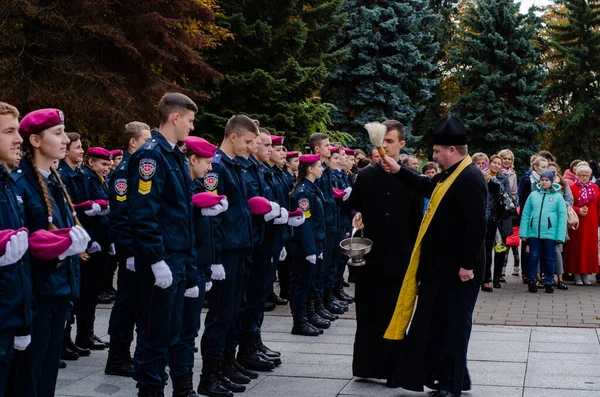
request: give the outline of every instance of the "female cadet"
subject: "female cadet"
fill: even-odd
[[[20,168],[13,175],[19,194],[24,203],[27,227],[31,235],[38,230],[70,229],[69,235],[70,241],[65,251],[56,256],[48,254],[52,259],[40,258],[32,252],[30,270],[36,304],[31,337],[31,343],[24,352],[15,354],[6,395],[22,397],[39,396],[54,396],[60,356],[66,320],[70,314],[74,300],[79,297],[79,283],[80,275],[78,254],[83,253],[90,239],[85,230],[80,226],[75,214],[71,200],[58,174],[51,166],[54,160],[64,158],[69,140],[64,131],[64,115],[59,109],[41,109],[27,114],[22,120],[20,126],[20,134],[24,141],[22,147],[27,154],[20,164]]]
[[[110,242],[110,232],[109,209],[106,205],[102,205],[102,211],[91,216],[82,217],[82,223],[90,234],[92,243],[88,250],[89,260],[81,266],[81,296],[77,316],[77,333],[75,344],[80,347],[95,350],[103,350],[108,346],[94,334],[95,311],[97,304],[97,298],[104,283],[109,255],[115,255],[114,246]],[[98,147],[92,147],[87,149],[82,170],[87,191],[89,195],[88,200],[92,200],[97,203],[108,202],[108,187],[104,175],[109,171],[111,164],[111,155],[108,150]]]
[[[293,316],[293,327],[291,333],[296,335],[317,336],[323,332],[308,322],[307,309],[310,304],[314,309],[314,297],[309,303],[308,295],[317,261],[323,252],[326,235],[326,225],[323,194],[314,183],[323,173],[319,154],[314,155],[303,155],[299,157],[298,180],[291,195],[291,207],[298,206],[302,211],[307,221],[297,227],[289,243],[290,253],[292,260],[292,271],[293,275],[291,288],[290,305]]]

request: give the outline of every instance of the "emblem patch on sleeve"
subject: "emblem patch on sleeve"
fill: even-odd
[[[218,184],[219,180],[218,179],[218,174],[214,172],[210,172],[205,175],[204,180],[204,185],[207,191],[212,192],[216,191]]]
[[[119,195],[125,195],[127,192],[127,187],[128,187],[127,183],[127,179],[123,178],[118,178],[120,179],[115,180],[115,190],[118,196]]]
[[[307,198],[303,198],[298,201],[298,205],[301,210],[304,214],[305,218],[308,219],[311,217],[310,208],[310,203],[308,199]]]
[[[138,193],[142,195],[146,195],[149,193],[150,193],[152,185],[152,181],[144,181],[140,180],[139,182]]]
[[[145,180],[149,180],[155,174],[156,168],[156,161],[153,159],[141,159],[139,165],[139,171],[141,178]]]

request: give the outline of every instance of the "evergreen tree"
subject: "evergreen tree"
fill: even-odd
[[[536,35],[539,22],[532,10],[528,15],[519,14],[519,5],[512,0],[477,0],[470,4],[460,22],[459,36],[455,47],[451,52],[449,60],[461,85],[466,90],[454,107],[455,112],[462,118],[468,129],[470,151],[482,151],[489,154],[497,153],[501,149],[509,148],[514,152],[517,165],[520,169],[529,165],[529,156],[539,149],[539,136],[547,128],[537,120],[543,113],[544,94],[541,85],[546,76],[540,61],[541,54],[536,45]]]
[[[427,0],[384,1],[346,0],[343,9],[349,13],[349,19],[335,45],[336,50],[343,51],[345,58],[337,69],[331,73],[324,89],[324,98],[335,105],[338,110],[333,112],[332,118],[337,128],[350,133],[358,139],[360,147],[368,145],[368,140],[363,125],[368,122],[395,119],[401,121],[407,128],[409,144],[411,125],[416,113],[423,109],[423,102],[431,98],[433,89],[438,82],[428,76],[436,67],[433,61],[439,46],[434,40],[433,30],[439,23],[439,17],[430,10]]]
[[[567,22],[562,24],[558,21],[549,25],[551,48],[549,59],[549,87],[550,111],[554,124],[551,149],[565,165],[575,158],[598,159],[600,154],[600,4],[596,1],[576,0],[559,1],[565,8],[557,9],[558,19]]]
[[[213,98],[204,108],[204,112],[198,119],[202,131],[220,142],[225,121],[233,114],[243,113],[260,120],[261,125],[286,137],[286,147],[299,148],[304,144],[315,125],[319,125],[328,118],[329,107],[321,103],[318,94],[328,73],[329,52],[333,37],[337,35],[344,22],[344,16],[338,12],[342,0],[260,0],[249,2],[245,0],[228,0],[222,2],[222,17],[217,19],[217,23],[231,32],[236,38],[216,48],[209,56],[212,65],[226,76],[212,88],[211,94]]]

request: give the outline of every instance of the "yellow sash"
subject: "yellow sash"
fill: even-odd
[[[420,260],[421,246],[422,240],[433,218],[437,209],[445,194],[458,176],[468,165],[472,163],[470,156],[466,156],[452,174],[442,182],[437,184],[433,192],[422,221],[408,267],[397,302],[394,314],[384,336],[385,339],[394,340],[403,340],[412,316],[417,295],[417,272]]]

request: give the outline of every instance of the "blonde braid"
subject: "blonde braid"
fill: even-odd
[[[42,195],[45,203],[48,215],[48,230],[57,230],[57,228],[53,222],[53,210],[48,191],[47,187],[46,182],[39,171],[35,163],[33,156],[30,157],[33,167],[35,173],[37,178],[38,183],[42,191]]]

